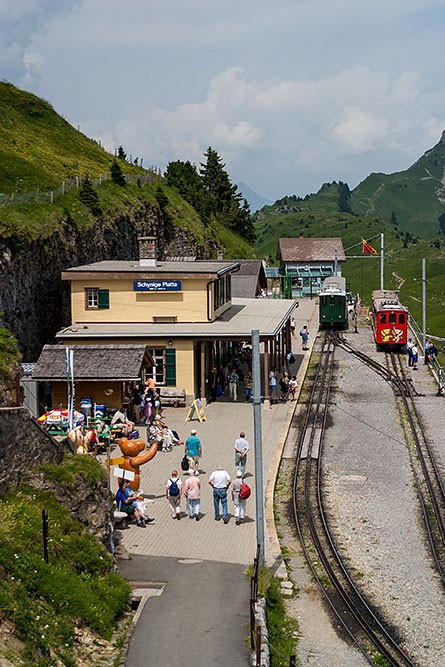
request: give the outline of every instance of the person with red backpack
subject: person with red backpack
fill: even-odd
[[[244,482],[242,470],[238,469],[236,474],[236,478],[232,484],[232,498],[234,505],[235,524],[240,525],[245,518],[246,502],[251,492],[249,486]]]

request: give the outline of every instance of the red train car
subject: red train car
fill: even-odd
[[[378,350],[388,346],[406,349],[408,320],[408,309],[400,304],[397,291],[392,290],[377,290],[372,293],[372,313],[375,339]]]

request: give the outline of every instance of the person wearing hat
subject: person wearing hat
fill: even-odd
[[[190,519],[196,518],[196,522],[200,520],[200,481],[198,477],[194,475],[193,469],[188,470],[189,477],[186,481],[184,489],[184,496],[185,494]]]
[[[191,435],[187,439],[185,443],[185,455],[188,457],[189,461],[190,468],[194,470],[194,474],[197,475],[199,474],[199,461],[202,455],[202,447],[201,443],[199,439],[196,435],[196,430],[192,428]]]
[[[244,482],[243,473],[239,468],[236,473],[236,478],[232,484],[232,499],[234,504],[234,508],[235,524],[238,525],[244,520],[246,507],[246,500],[240,498],[240,490],[241,486]]]

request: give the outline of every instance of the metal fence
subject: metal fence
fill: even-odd
[[[79,188],[82,182],[82,176],[72,176],[69,180],[65,181],[57,188],[49,192],[43,192],[39,190],[32,192],[14,192],[9,195],[0,193],[0,206],[7,206],[25,204],[32,202],[51,204],[58,198],[68,192]],[[142,183],[154,183],[161,182],[162,177],[160,168],[155,167],[140,174],[125,174],[125,180],[129,183],[135,183],[139,181]],[[108,171],[92,182],[94,186],[99,186],[105,181],[111,179],[111,174]]]
[[[255,607],[258,600],[258,576],[260,549],[260,545],[257,544],[256,556],[254,560],[254,566],[253,575],[251,579],[250,606],[250,646],[251,650],[254,655],[254,663],[255,667],[261,667],[262,663],[261,658],[262,633],[261,624],[257,623],[255,611]],[[267,641],[269,651],[273,651],[279,655],[281,659],[289,663],[289,667],[295,667],[296,663],[296,655],[286,657],[271,644]]]
[[[445,395],[445,372],[442,366],[436,358],[428,362],[429,365],[438,385],[438,395]],[[413,317],[409,314],[409,323],[415,337],[420,350],[422,350],[423,356],[426,352],[423,348],[423,332]],[[443,338],[427,335],[426,338],[442,341],[442,351],[445,351],[444,349],[445,343]]]

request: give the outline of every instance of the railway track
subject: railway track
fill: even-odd
[[[433,557],[444,587],[445,586],[445,489],[435,461],[434,455],[428,441],[422,421],[415,402],[412,384],[405,371],[404,364],[400,357],[393,352],[388,352],[386,355],[388,367],[392,367],[399,380],[394,390],[399,397],[398,408],[401,422],[411,459],[411,464],[424,520],[427,534]],[[416,455],[413,457],[412,446]]]
[[[321,462],[331,388],[334,372],[334,354],[339,338],[337,333],[328,331],[323,338],[311,393],[308,402],[306,414],[299,438],[296,464],[293,482],[293,502],[295,522],[302,547],[310,569],[332,611],[341,625],[368,662],[373,665],[377,656],[383,656],[389,664],[397,667],[414,664],[405,653],[391,633],[356,587],[337,550],[326,519],[323,504],[321,483],[322,477]]]
[[[399,399],[398,406],[400,421],[410,456],[418,496],[432,555],[443,585],[445,588],[445,488],[438,470],[434,456],[428,441],[422,421],[416,406],[414,398],[421,395],[416,391],[410,378],[406,374],[403,362],[400,356],[391,351],[385,353],[386,366],[378,362],[355,348],[347,341],[342,338],[339,343],[343,348],[354,355],[378,373],[391,384],[395,394]],[[416,456],[413,455],[412,445]]]

